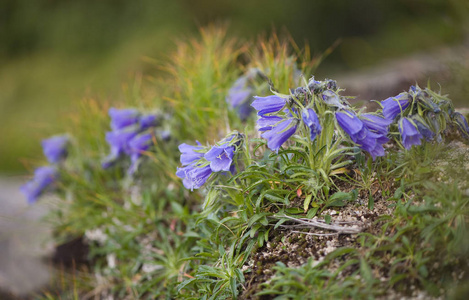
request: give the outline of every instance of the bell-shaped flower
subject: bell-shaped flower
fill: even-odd
[[[452,112],[451,118],[453,121],[458,127],[459,131],[465,138],[469,138],[469,128],[468,123],[466,119],[462,114],[458,112],[454,112],[453,114]]]
[[[436,134],[432,131],[428,125],[424,120],[414,118],[414,121],[417,126],[418,131],[420,132],[427,141],[429,141],[433,140]]]
[[[108,113],[111,118],[111,126],[112,130],[119,130],[131,125],[137,124],[139,121],[139,117],[140,113],[137,110],[133,109],[122,109],[110,108]]]
[[[66,157],[67,151],[68,137],[64,135],[59,136],[54,136],[48,139],[43,140],[42,143],[43,152],[49,162],[53,164],[58,163]]]
[[[410,119],[406,118],[402,118],[399,122],[398,126],[400,134],[401,134],[404,147],[408,150],[414,145],[421,145],[421,141],[423,137],[421,133],[419,131],[417,127]]]
[[[255,108],[258,112],[257,114],[260,116],[264,116],[265,114],[276,113],[280,111],[285,106],[286,102],[287,101],[283,98],[275,95],[270,95],[272,96],[262,97],[253,97],[256,99],[252,102],[251,106]]]
[[[22,186],[21,185],[20,191],[26,196],[28,204],[32,204],[36,202],[39,197],[57,180],[58,175],[57,168],[50,166],[44,166],[36,169],[34,173],[34,178]]]
[[[267,140],[267,147],[273,151],[278,152],[278,150],[281,146],[284,143],[296,132],[298,123],[298,119],[290,118],[282,121],[274,126],[269,130],[260,135]]]
[[[243,103],[251,96],[252,90],[248,85],[248,78],[245,76],[240,76],[235,82],[231,88],[229,89],[228,94],[226,98],[226,102],[229,103],[232,108],[236,108],[238,107]]]
[[[111,148],[111,152],[109,156],[104,159],[102,166],[104,169],[109,168],[120,155],[125,154],[129,155],[131,154],[129,146],[129,142],[139,133],[133,128],[129,128],[131,129],[126,129],[107,132],[105,138],[107,142]]]
[[[179,145],[178,148],[181,153],[180,160],[180,161],[184,167],[185,166],[191,164],[195,161],[198,160],[204,156],[204,153],[197,152],[203,149],[200,142],[198,141],[197,141],[196,142],[198,146],[195,146],[189,145],[185,143]]]
[[[356,116],[353,112],[346,110],[342,112],[336,112],[336,118],[339,125],[350,137],[353,142],[359,145],[360,148],[370,153],[370,154],[374,160],[378,156],[384,156],[385,153],[382,144],[386,143],[389,139],[381,133],[377,133],[369,130],[362,120]]]
[[[233,146],[224,145],[220,146],[213,146],[204,156],[205,159],[210,162],[210,167],[213,172],[230,171],[231,165],[232,165],[235,147]]]
[[[313,109],[309,108],[307,108],[302,111],[302,115],[303,121],[310,131],[310,137],[312,141],[314,140],[317,135],[321,132],[322,128],[320,124],[319,119],[316,113]]]
[[[388,134],[389,126],[392,122],[392,121],[385,118],[381,116],[373,114],[362,114],[361,116],[360,114],[360,119],[366,127],[368,129],[373,132],[384,135],[385,136]]]
[[[257,124],[259,128],[257,129],[260,131],[264,131],[271,130],[277,124],[283,120],[285,120],[281,117],[277,116],[263,116],[258,119]]]
[[[366,128],[361,120],[356,116],[354,112],[347,110],[336,112],[335,116],[338,123],[341,128],[349,135],[351,139],[355,142],[362,139],[366,136]]]
[[[212,169],[211,169],[210,165],[204,165],[200,163],[193,163],[193,164],[186,166],[182,168],[178,168],[176,174],[178,177],[183,179],[183,184],[186,189],[190,189],[192,192],[194,189],[198,189],[205,183],[212,173]]]
[[[411,102],[408,94],[406,93],[402,93],[395,97],[386,98],[388,99],[382,101],[381,104],[383,107],[383,113],[384,117],[390,121],[393,121],[396,117],[398,115],[402,112],[409,106],[410,102]]]

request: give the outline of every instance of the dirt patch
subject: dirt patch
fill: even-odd
[[[320,263],[326,256],[337,248],[348,247],[358,248],[357,234],[345,234],[313,226],[308,229],[306,224],[293,221],[286,221],[283,226],[271,232],[269,236],[271,240],[262,247],[258,249],[244,268],[246,281],[242,299],[271,299],[267,297],[254,297],[256,293],[262,290],[261,284],[269,281],[275,272],[273,268],[279,261],[290,267],[298,267],[306,263],[309,257]],[[322,214],[331,216],[331,222],[344,230],[358,228],[360,232],[367,232],[373,234],[380,232],[383,222],[379,221],[380,216],[392,215],[393,211],[392,204],[376,194],[373,210],[363,204],[368,203],[368,199],[360,196],[354,201],[339,209],[327,209]],[[322,224],[327,224],[322,217],[313,217],[312,221]]]

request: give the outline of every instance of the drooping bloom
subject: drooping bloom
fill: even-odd
[[[342,111],[336,112],[336,118],[338,123],[343,130],[349,135],[351,139],[355,142],[362,139],[366,136],[366,129],[363,123],[353,112],[346,110]]]
[[[136,124],[139,122],[139,117],[140,113],[137,110],[133,109],[122,109],[110,108],[108,113],[111,118],[111,126],[112,130],[119,130],[124,128],[125,127]]]
[[[433,140],[435,136],[435,134],[430,128],[423,120],[415,119],[414,120],[414,121],[417,126],[418,131],[420,132],[427,141]]]
[[[131,154],[129,146],[129,142],[139,133],[136,130],[131,128],[132,129],[126,129],[107,132],[105,138],[107,142],[111,147],[111,152],[109,156],[105,158],[103,164],[102,162],[102,167],[106,169],[111,166],[114,162],[120,155],[125,154],[129,155]]]
[[[210,167],[213,172],[228,171],[230,170],[233,160],[234,153],[235,147],[233,146],[229,146],[227,144],[220,146],[213,146],[204,156],[205,159],[210,162]]]
[[[43,152],[49,162],[53,164],[58,163],[66,157],[67,151],[68,137],[64,135],[59,136],[54,136],[48,139],[42,141]]]
[[[382,144],[386,143],[388,139],[385,135],[377,133],[370,131],[364,123],[351,111],[345,110],[345,111],[336,113],[336,117],[337,121],[340,126],[350,137],[354,143],[358,144],[360,148],[370,153],[370,154],[374,160],[378,156],[384,156],[385,153]]]
[[[228,96],[226,97],[226,101],[230,104],[232,108],[234,108],[238,107],[243,103],[250,97],[252,90],[248,85],[248,78],[245,76],[240,76],[235,82],[228,92]]]
[[[469,138],[469,128],[468,123],[466,119],[462,114],[458,112],[454,112],[451,116],[451,120],[452,119],[454,123],[456,123],[460,132],[465,138]]]
[[[359,117],[363,123],[369,130],[378,134],[381,134],[385,136],[388,134],[389,126],[392,122],[392,121],[383,117],[373,114],[363,114]]]
[[[229,90],[225,101],[229,104],[232,109],[237,109],[240,119],[244,121],[247,119],[253,110],[250,104],[254,91],[251,81],[253,79],[259,74],[259,70],[255,68],[251,68],[243,75],[238,78],[233,85]]]
[[[36,169],[34,173],[34,178],[30,181],[23,185],[19,190],[26,196],[28,204],[32,204],[36,202],[39,197],[44,193],[46,189],[50,187],[56,180],[58,176],[58,173],[55,167],[49,166],[44,166]]]
[[[198,160],[204,156],[204,153],[201,153],[197,151],[204,149],[203,148],[198,140],[196,142],[198,146],[195,146],[189,145],[185,143],[179,145],[178,148],[181,153],[180,160],[183,166],[187,166],[187,165],[191,164],[197,160]]]
[[[210,165],[203,166],[203,164],[199,163],[200,164],[194,163],[193,164],[186,166],[182,168],[178,168],[176,174],[178,177],[183,179],[183,183],[184,187],[191,190],[198,189],[205,183],[212,173],[212,169],[211,169]]]
[[[142,152],[147,151],[153,143],[152,140],[152,134],[148,133],[146,134],[141,134],[137,135],[130,140],[128,144],[129,149],[128,150],[131,160],[131,165],[128,171],[129,174],[133,174],[136,170],[137,168],[137,164],[138,160],[142,154]]]
[[[257,124],[259,128],[258,130],[261,131],[265,131],[270,130],[277,124],[283,120],[285,120],[281,117],[277,116],[263,116],[258,119]]]
[[[423,137],[416,126],[407,118],[402,118],[399,122],[398,128],[400,133],[402,137],[402,141],[405,148],[408,150],[414,145],[421,145],[421,141]]]
[[[401,94],[395,97],[391,97],[384,100],[381,103],[383,107],[383,114],[385,118],[391,121],[393,121],[396,117],[396,116],[402,112],[409,106],[410,102],[409,95],[406,93],[401,93]]]
[[[316,113],[313,109],[309,108],[302,110],[302,117],[305,124],[309,129],[310,131],[310,137],[312,141],[314,140],[317,135],[321,132],[322,128],[320,124],[319,119]]]
[[[296,132],[298,123],[298,119],[290,118],[282,121],[275,126],[271,127],[272,129],[264,132],[261,136],[267,140],[267,147],[273,151],[278,152],[278,150],[281,146],[284,143]]]
[[[266,114],[279,112],[285,105],[287,101],[283,98],[275,95],[270,95],[272,96],[262,97],[254,97],[255,99],[251,105],[251,106],[255,108],[258,112],[257,114],[260,116],[264,116]]]

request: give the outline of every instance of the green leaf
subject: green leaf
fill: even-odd
[[[318,205],[317,207],[314,207],[309,210],[306,216],[307,218],[312,219],[316,214],[319,209]]]
[[[361,275],[369,285],[372,283],[373,278],[372,271],[370,267],[364,258],[360,258],[360,273]]]
[[[293,207],[285,209],[285,213],[286,212],[289,214],[302,214],[303,212],[303,210],[299,208]]]
[[[325,222],[328,224],[332,223],[331,222],[331,216],[328,214],[324,216]]]
[[[313,194],[312,196],[312,194],[308,194],[305,199],[304,202],[304,212],[306,213],[308,209],[312,199]]]
[[[374,206],[374,198],[371,192],[371,190],[369,194],[368,205],[368,209],[373,210]]]

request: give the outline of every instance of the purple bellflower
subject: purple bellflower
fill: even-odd
[[[210,165],[206,165],[202,160],[205,153],[199,152],[205,148],[201,146],[200,142],[196,141],[198,146],[193,146],[184,143],[178,146],[181,153],[180,161],[184,167],[177,169],[176,175],[183,179],[183,183],[184,187],[192,191],[201,187],[206,181],[210,176],[212,172]]]
[[[258,112],[257,114],[260,116],[263,116],[267,114],[279,112],[285,105],[287,101],[283,98],[275,95],[270,95],[272,96],[262,97],[253,97],[256,99],[252,102],[251,106],[255,108]]]
[[[108,113],[111,118],[111,126],[112,130],[119,130],[131,125],[137,124],[139,121],[139,117],[140,113],[137,110],[133,109],[122,109],[110,108]]]
[[[370,154],[374,160],[378,156],[384,156],[384,149],[382,145],[383,144],[388,141],[385,135],[372,132],[367,127],[353,112],[345,110],[344,112],[337,112],[336,117],[337,121],[340,126],[360,148],[370,153]]]
[[[283,120],[285,120],[281,117],[277,116],[264,116],[260,118],[259,118],[257,122],[257,124],[259,128],[258,130],[260,131],[264,131],[271,130],[277,124]]]
[[[399,126],[398,126],[400,134],[401,134],[404,147],[408,150],[414,145],[421,145],[421,141],[423,137],[414,123],[412,122],[407,118],[402,118],[399,122]]]
[[[423,120],[414,119],[414,121],[417,126],[418,131],[420,132],[427,141],[429,141],[433,140],[436,134],[435,134]]]
[[[389,126],[392,122],[392,121],[385,118],[381,116],[373,114],[361,114],[360,118],[364,125],[371,131],[385,136],[388,134]]]
[[[202,150],[203,148],[198,140],[196,142],[198,146],[194,146],[184,143],[178,146],[180,153],[181,151],[180,162],[181,162],[183,166],[185,166],[189,165],[198,160],[204,156],[204,153],[197,152],[195,151]]]
[[[240,119],[244,121],[248,118],[251,113],[253,109],[250,105],[250,100],[252,97],[253,89],[250,85],[250,81],[257,73],[256,69],[252,69],[245,74],[237,79],[233,85],[229,90],[226,98],[226,102],[234,109],[237,109]]]
[[[53,164],[58,163],[66,157],[67,151],[68,137],[64,135],[59,136],[54,136],[48,139],[42,141],[43,152],[49,162]]]
[[[221,146],[213,146],[206,154],[205,152],[204,158],[210,162],[210,167],[213,172],[230,171],[233,159],[235,148],[234,146],[223,145]]]
[[[131,153],[129,146],[129,142],[136,136],[138,132],[133,129],[128,130],[127,128],[122,130],[118,130],[109,132],[106,133],[106,139],[107,143],[111,146],[111,152],[109,156],[104,159],[102,166],[104,169],[109,168],[120,155],[125,154],[130,155]]]
[[[362,139],[366,136],[366,128],[361,120],[351,111],[346,110],[343,112],[336,112],[336,118],[338,123],[343,130],[349,135],[351,139],[355,142]]]
[[[451,116],[452,119],[454,123],[456,123],[460,132],[465,138],[469,138],[469,128],[468,123],[466,119],[462,114],[458,112],[454,112]]]
[[[381,103],[383,107],[383,114],[385,118],[391,121],[393,121],[396,117],[398,115],[408,107],[410,103],[409,95],[407,93],[403,93],[395,97],[391,97],[384,100]]]
[[[296,132],[299,119],[290,118],[282,121],[274,126],[274,124],[271,124],[271,129],[260,135],[267,140],[267,145],[269,149],[278,153],[278,151],[282,144],[284,143]],[[264,129],[268,126],[265,126]]]
[[[228,92],[228,96],[226,97],[226,101],[230,104],[232,108],[236,108],[238,107],[246,101],[250,96],[252,92],[252,90],[248,85],[248,78],[245,76],[240,76],[235,82]]]
[[[320,124],[319,119],[316,113],[313,109],[309,108],[303,110],[302,115],[303,120],[306,126],[309,128],[311,141],[313,141],[317,135],[321,132],[322,128]]]
[[[194,189],[198,189],[205,183],[212,173],[212,169],[211,169],[210,165],[203,165],[203,163],[193,163],[193,164],[186,166],[182,168],[178,168],[176,174],[178,177],[183,179],[183,184],[186,189],[190,189],[192,192]]]
[[[28,204],[32,204],[36,202],[39,197],[43,194],[45,190],[51,186],[56,180],[58,176],[56,168],[51,166],[44,166],[36,169],[34,173],[34,178],[30,181],[23,185],[19,190],[26,196]]]

